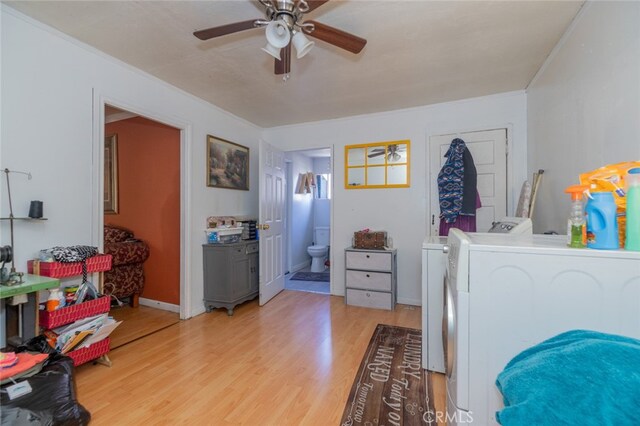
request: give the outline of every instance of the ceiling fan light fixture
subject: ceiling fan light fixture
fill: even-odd
[[[291,61],[291,44],[295,48],[297,58],[302,58],[311,50],[315,43],[309,40],[307,36],[317,39],[355,54],[359,54],[366,44],[366,40],[336,28],[314,21],[305,21],[305,14],[313,11],[331,0],[257,0],[264,9],[264,18],[245,20],[196,31],[192,34],[202,41],[260,27],[266,27],[265,33],[268,43],[262,50],[275,58],[274,71],[275,75],[284,75],[286,80],[289,76]]]
[[[281,60],[281,49],[276,47],[269,43],[267,43],[266,46],[261,49],[262,50],[272,56],[277,60]]]
[[[266,37],[269,44],[276,48],[283,48],[287,46],[291,40],[291,36],[289,28],[287,24],[282,20],[278,19],[269,23],[266,28]]]
[[[315,43],[311,41],[300,31],[295,31],[292,40],[293,45],[297,53],[296,57],[299,59],[305,56],[311,50]]]

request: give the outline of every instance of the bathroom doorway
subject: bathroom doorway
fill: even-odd
[[[332,180],[332,161],[330,148],[286,152],[286,177],[287,181],[286,220],[287,233],[286,244],[286,262],[285,289],[330,295],[331,249],[330,245]]]

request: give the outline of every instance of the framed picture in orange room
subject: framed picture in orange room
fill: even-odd
[[[105,137],[104,154],[104,214],[118,214],[118,164],[117,135],[115,134]]]
[[[221,188],[241,190],[249,190],[249,148],[208,134],[207,139],[207,186]]]

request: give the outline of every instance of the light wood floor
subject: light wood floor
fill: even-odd
[[[123,305],[125,306],[112,308],[110,314],[116,321],[124,321],[113,332],[110,336],[111,341],[109,346],[113,349],[163,329],[180,321],[178,313],[171,312],[141,305],[133,309],[130,305]]]
[[[200,315],[111,351],[112,367],[88,364],[78,367],[75,374],[79,401],[92,413],[92,425],[168,424],[215,425],[338,425],[356,372],[373,331],[378,323],[420,328],[421,309],[399,304],[394,312],[345,306],[343,298],[295,291],[284,291],[262,308],[254,301],[238,306],[230,318],[223,309]],[[434,392],[437,411],[444,411],[445,394],[443,377],[437,374],[434,378]]]

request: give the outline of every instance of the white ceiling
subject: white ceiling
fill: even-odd
[[[306,16],[367,39],[368,43],[362,52],[356,55],[319,41],[308,55],[301,59],[292,58],[291,76],[287,83],[273,73],[273,58],[260,50],[265,44],[264,29],[253,29],[203,42],[192,35],[193,31],[234,22],[264,17],[258,2],[237,1],[28,1],[5,1],[8,5],[71,36],[262,127],[268,127],[413,107],[521,89],[525,89],[582,5],[582,1],[384,1],[332,0]]]

